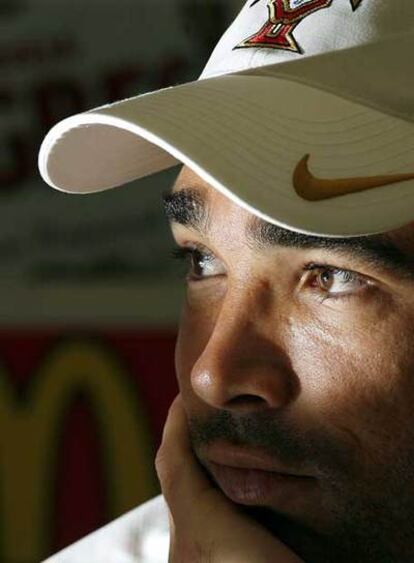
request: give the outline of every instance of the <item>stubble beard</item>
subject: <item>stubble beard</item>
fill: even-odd
[[[193,418],[189,420],[191,441],[196,454],[198,447],[222,438],[247,445],[259,444],[274,452],[275,456],[286,461],[299,462],[304,459],[313,459],[319,475],[322,504],[319,508],[327,525],[318,527],[291,519],[271,508],[240,506],[241,510],[261,524],[296,553],[307,563],[398,563],[414,563],[414,437],[408,435],[397,445],[390,443],[389,450],[373,459],[362,461],[352,450],[341,449],[333,439],[320,431],[300,432],[281,420],[273,427],[257,417],[246,417],[236,422],[230,414],[222,414],[208,421]]]
[[[384,479],[376,479],[374,485],[368,490],[369,486],[361,482],[356,484],[337,480],[321,487],[329,498],[329,530],[317,530],[289,518],[271,508],[255,507],[240,507],[244,512],[262,525],[289,547],[307,563],[386,563],[414,563],[414,491],[413,458],[405,471],[400,464],[396,471],[391,470]]]

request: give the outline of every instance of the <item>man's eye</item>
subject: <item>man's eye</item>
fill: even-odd
[[[187,261],[188,267],[186,274],[187,279],[194,281],[200,281],[207,278],[223,274],[222,268],[218,268],[216,259],[212,254],[207,251],[203,251],[201,248],[189,247],[180,247],[172,249],[171,256],[175,259]]]
[[[365,277],[352,271],[338,268],[324,264],[310,264],[305,267],[306,271],[312,272],[313,276],[311,280],[311,286],[319,289],[324,298],[335,298],[348,297],[367,287],[371,283]]]
[[[310,286],[317,289],[323,300],[328,299],[337,299],[350,297],[359,291],[367,288],[370,283],[368,279],[358,273],[348,270],[342,269],[326,264],[318,264],[312,263],[305,266],[304,270],[311,273],[311,277]],[[219,264],[216,257],[203,247],[180,247],[172,249],[171,256],[175,259],[187,262],[188,267],[185,273],[187,280],[197,282],[225,273]]]

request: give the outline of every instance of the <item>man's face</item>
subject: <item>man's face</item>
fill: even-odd
[[[181,195],[166,202],[166,209],[177,245],[192,250],[176,352],[176,371],[188,418],[194,451],[204,468],[223,493],[280,538],[308,562],[401,562],[414,560],[414,279],[413,273],[414,223],[381,237],[338,240],[303,236],[262,224],[260,245],[253,231],[258,219],[184,167],[172,191]]]

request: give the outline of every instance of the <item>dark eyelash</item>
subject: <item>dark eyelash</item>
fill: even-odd
[[[325,263],[317,263],[311,262],[313,263],[306,264],[303,268],[303,270],[308,271],[312,271],[318,269],[323,269],[332,272],[348,272],[351,274],[355,273],[350,270],[342,269],[332,265]]]
[[[173,259],[183,261],[187,261],[188,256],[189,257],[193,258],[196,252],[203,258],[207,258],[211,256],[209,252],[204,251],[201,245],[190,247],[175,247],[171,250],[170,255]],[[188,277],[188,271],[178,273],[181,279],[183,277]]]
[[[171,250],[170,255],[174,259],[183,260],[188,256],[192,256],[194,253],[198,253],[201,257],[205,258],[209,258],[213,255],[208,250],[208,249],[198,243],[197,245],[186,247],[175,247]]]
[[[358,278],[362,277],[355,272],[350,270],[339,268],[326,263],[311,263],[307,264],[303,267],[303,271],[308,271],[312,272],[313,271],[322,270],[326,272],[337,274],[342,273],[345,279],[345,281],[349,281],[353,278]]]
[[[173,248],[170,253],[170,256],[174,259],[182,260],[183,259],[187,257],[188,255],[193,253],[195,249],[186,247],[176,247],[178,248]]]
[[[340,273],[344,274],[345,281],[350,281],[352,278],[363,279],[363,276],[351,270],[344,269],[336,267],[326,263],[310,263],[305,265],[303,269],[305,271],[314,271],[321,270],[332,273]],[[354,297],[354,293],[348,293],[336,294],[327,292],[321,296],[321,303],[327,299],[333,300],[342,299],[342,300],[347,299]]]
[[[353,271],[344,269],[325,263],[313,263],[306,264],[303,268],[303,271],[308,271],[310,272],[318,270],[323,270],[332,273],[343,273],[347,282],[353,277],[362,279],[362,276]],[[192,247],[175,247],[172,249],[170,254],[173,259],[186,260],[188,256],[193,256],[196,251],[203,257],[211,256],[210,252],[205,252],[203,248],[199,245]],[[328,299],[332,300],[343,299],[349,299],[353,297],[354,293],[332,294],[326,292],[325,294],[321,294],[320,302],[323,302]]]
[[[187,256],[193,252],[193,249],[182,247],[174,247],[170,252],[170,257],[175,260],[183,261],[187,261]],[[179,278],[181,278],[185,277],[186,273],[186,272],[179,271],[178,274]]]

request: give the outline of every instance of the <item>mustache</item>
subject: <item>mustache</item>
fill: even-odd
[[[259,412],[247,414],[240,414],[225,410],[220,410],[203,417],[189,416],[188,421],[190,440],[195,453],[203,447],[220,440],[228,442],[234,445],[251,447],[263,449],[266,454],[288,465],[292,465],[298,469],[314,471],[320,475],[331,476],[338,473],[349,473],[352,467],[352,460],[355,452],[346,442],[339,440],[324,428],[301,428],[282,413]]]

